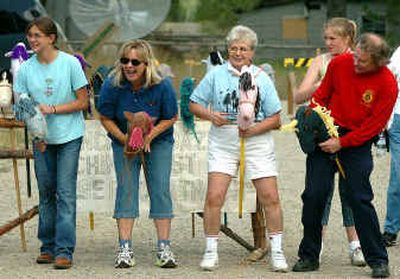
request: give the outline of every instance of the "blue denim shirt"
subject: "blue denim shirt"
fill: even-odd
[[[209,72],[206,75],[195,89],[190,98],[190,100],[207,108],[209,104],[212,111],[228,113],[229,116],[229,120],[235,121],[237,117],[240,94],[239,87],[239,76],[235,73],[230,63],[217,66]],[[282,109],[280,101],[277,92],[273,83],[266,73],[259,68],[253,65],[252,64],[250,70],[256,77],[256,83],[259,89],[259,95],[260,109],[256,117],[256,121],[260,121],[278,112]]]
[[[160,83],[145,89],[143,88],[137,91],[133,91],[129,82],[125,81],[121,87],[115,87],[112,83],[112,77],[108,77],[104,82],[101,89],[98,110],[100,114],[108,118],[112,119],[123,133],[127,133],[127,120],[122,112],[126,111],[133,112],[133,113],[143,111],[147,112],[151,117],[156,119],[155,126],[162,120],[169,120],[176,116],[177,112],[177,105],[176,94],[171,82],[167,79],[162,80]],[[156,137],[153,142],[160,140],[167,140],[173,143],[173,126]],[[120,144],[121,143],[109,134],[109,137],[116,143]]]

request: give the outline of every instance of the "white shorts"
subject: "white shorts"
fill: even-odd
[[[237,175],[240,161],[240,140],[238,134],[238,127],[235,125],[226,125],[219,127],[212,125],[209,132],[208,145],[208,172],[218,172],[227,174],[234,177]],[[268,132],[266,133],[245,139],[245,175],[247,179],[257,179],[267,177],[274,177],[278,175],[274,150],[274,144],[272,134]]]

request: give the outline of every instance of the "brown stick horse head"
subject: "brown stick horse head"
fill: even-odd
[[[127,158],[132,158],[136,155],[143,151],[144,147],[144,139],[150,132],[154,125],[153,122],[154,121],[147,113],[143,111],[134,113],[126,111],[124,111],[124,115],[128,121],[128,137],[124,149],[124,153]]]

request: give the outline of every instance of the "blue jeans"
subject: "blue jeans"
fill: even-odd
[[[397,234],[400,230],[400,114],[395,114],[392,125],[388,131],[389,135],[390,148],[391,158],[391,164],[390,177],[388,189],[387,194],[387,208],[386,219],[384,227],[384,231],[390,233]]]
[[[38,237],[42,244],[40,249],[41,253],[47,253],[59,257],[65,257],[71,260],[74,251],[76,240],[76,193],[78,166],[80,150],[82,142],[82,137],[63,144],[48,145],[43,154],[34,147],[34,164],[39,192],[39,216]]]
[[[147,178],[146,184],[150,200],[150,210],[149,217],[153,219],[169,219],[173,218],[172,200],[170,190],[170,179],[172,163],[172,159],[173,143],[165,140],[159,140],[151,144],[151,152],[145,154],[145,171]],[[112,143],[114,163],[117,180],[117,191],[116,196],[114,218],[135,218],[139,216],[139,180],[141,165],[140,154],[131,159],[127,159],[123,153],[123,147],[120,143]]]

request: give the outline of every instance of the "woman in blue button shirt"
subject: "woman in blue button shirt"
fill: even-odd
[[[177,119],[177,107],[176,94],[169,80],[160,78],[156,71],[155,60],[151,47],[145,40],[134,40],[123,45],[120,51],[114,69],[104,83],[100,93],[99,110],[101,122],[112,141],[114,163],[117,179],[117,190],[114,217],[117,221],[119,236],[119,249],[116,256],[115,263],[115,268],[127,268],[135,265],[135,261],[132,242],[132,232],[135,219],[139,216],[139,179],[141,164],[140,155],[129,159],[124,156],[124,145],[127,140],[127,120],[123,112],[145,112],[154,120],[154,127],[144,139],[145,147],[145,163],[146,181],[150,199],[150,212],[149,217],[154,220],[158,238],[158,250],[156,260],[157,266],[170,268],[176,266],[176,261],[170,247],[169,235],[173,216],[170,188],[170,179],[172,160],[173,142],[173,125]]]

